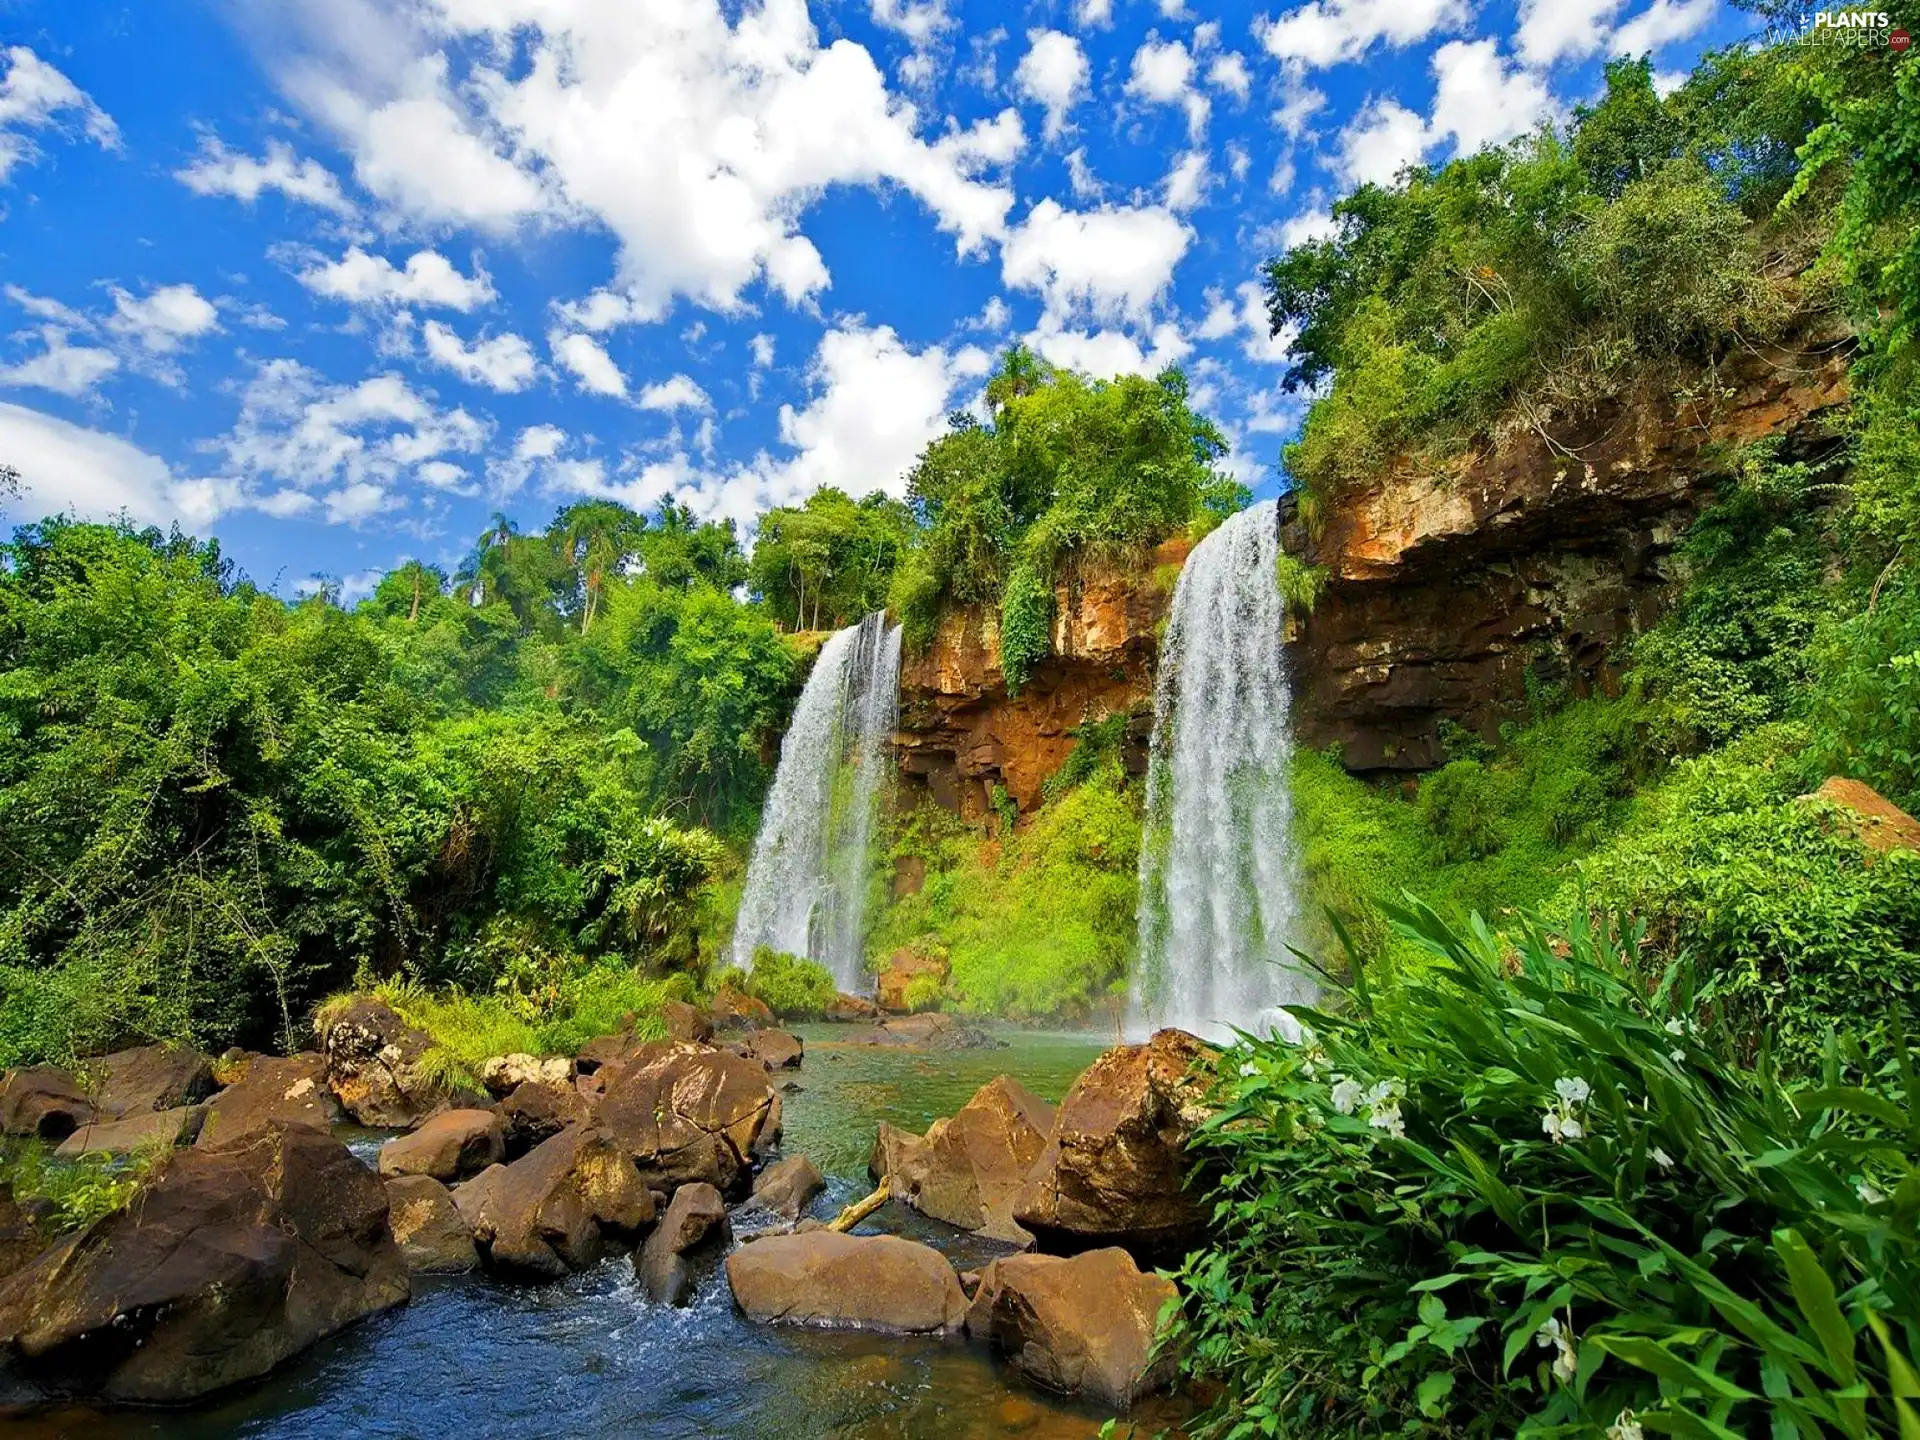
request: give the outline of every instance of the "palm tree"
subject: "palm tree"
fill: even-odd
[[[554,528],[560,532],[565,557],[578,576],[582,595],[581,633],[586,634],[600,608],[606,577],[633,555],[633,540],[646,521],[626,507],[613,501],[593,500],[571,505],[557,517]]]

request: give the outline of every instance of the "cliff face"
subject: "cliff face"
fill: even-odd
[[[1056,587],[1052,653],[1017,696],[1008,697],[1001,663],[996,611],[966,606],[947,612],[927,653],[903,658],[897,756],[910,799],[916,789],[972,821],[989,815],[992,786],[1003,786],[1023,812],[1040,804],[1042,782],[1058,768],[1076,744],[1071,729],[1114,713],[1129,714],[1127,764],[1143,772],[1150,729],[1156,632],[1170,602],[1173,575],[1189,549],[1184,541],[1168,541],[1140,570],[1110,571],[1091,568],[1070,575]]]
[[[1718,397],[1616,405],[1547,440],[1530,430],[1432,473],[1396,473],[1333,502],[1317,537],[1290,511],[1282,530],[1287,552],[1327,571],[1327,583],[1312,614],[1289,622],[1296,737],[1305,746],[1339,744],[1349,770],[1417,771],[1444,762],[1438,723],[1445,717],[1494,739],[1501,721],[1524,711],[1529,682],[1587,693],[1617,684],[1621,642],[1656,621],[1684,579],[1671,550],[1718,484],[1729,448],[1777,433],[1791,453],[1814,452],[1832,443],[1822,415],[1846,400],[1844,352],[1830,346],[1742,353],[1720,370]]]

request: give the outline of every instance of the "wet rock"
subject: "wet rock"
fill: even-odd
[[[515,1088],[496,1108],[505,1126],[505,1159],[513,1161],[570,1125],[585,1123],[592,1117],[590,1107],[575,1085],[528,1081]]]
[[[482,1064],[480,1078],[487,1091],[496,1097],[507,1095],[524,1083],[572,1084],[574,1064],[563,1058],[544,1059],[523,1053],[492,1057]]]
[[[716,1029],[773,1027],[777,1020],[770,1008],[761,1000],[729,984],[723,984],[716,991],[711,1004],[712,1021]]]
[[[573,1064],[573,1070],[576,1076],[584,1078],[596,1075],[607,1066],[631,1063],[636,1057],[660,1047],[664,1042],[644,1039],[628,1029],[614,1033],[596,1037],[581,1047]]]
[[[597,1108],[599,1124],[625,1148],[649,1183],[670,1191],[680,1184],[702,1181],[730,1195],[744,1188],[755,1158],[779,1139],[781,1104],[760,1064],[726,1052],[683,1045],[663,1045],[612,1071]]]
[[[386,1181],[391,1229],[411,1274],[460,1274],[475,1270],[480,1262],[472,1235],[446,1186],[429,1175],[397,1175]]]
[[[506,1131],[502,1116],[490,1110],[464,1109],[443,1111],[408,1134],[387,1141],[379,1151],[377,1167],[381,1176],[426,1175],[446,1184],[473,1175],[504,1160]]]
[[[729,1254],[725,1267],[736,1304],[751,1320],[867,1329],[893,1333],[954,1333],[963,1324],[967,1303],[951,1265],[932,1248],[890,1235],[857,1236],[822,1229],[762,1238]]]
[[[0,1084],[0,1133],[12,1136],[29,1136],[50,1141],[61,1140],[95,1118],[95,1107],[68,1072],[51,1066],[29,1066],[9,1072]]]
[[[79,1127],[56,1148],[56,1155],[63,1158],[75,1158],[89,1153],[130,1154],[150,1150],[163,1150],[193,1144],[204,1122],[207,1106],[190,1105],[162,1111],[135,1112],[117,1120],[99,1120]]]
[[[1842,777],[1830,777],[1812,794],[1801,799],[1824,801],[1835,807],[1838,828],[1850,835],[1876,856],[1899,851],[1920,852],[1920,822],[1865,783]]]
[[[663,1003],[661,1012],[669,1039],[677,1042],[700,1043],[711,1042],[714,1036],[714,1027],[711,1015],[695,1006],[682,1001],[669,1000]]]
[[[798,1037],[779,1029],[764,1029],[751,1032],[745,1042],[748,1055],[772,1070],[800,1068],[804,1055],[804,1044]]]
[[[922,978],[937,989],[945,984],[950,974],[950,964],[944,956],[923,953],[910,947],[904,947],[892,953],[877,979],[876,998],[879,1009],[896,1014],[905,1014],[914,1008],[908,994]]]
[[[451,1192],[488,1268],[514,1280],[550,1280],[589,1267],[615,1247],[630,1244],[654,1217],[654,1200],[621,1147],[594,1126],[572,1126],[510,1165],[495,1165]]]
[[[0,1282],[27,1265],[48,1247],[48,1241],[43,1235],[32,1212],[15,1201],[11,1185],[0,1181]]]
[[[824,1018],[829,1021],[844,1023],[877,1019],[881,1015],[878,1007],[871,999],[841,992],[827,1005]]]
[[[135,1202],[50,1249],[0,1290],[0,1360],[48,1392],[119,1403],[182,1403],[257,1376],[352,1322],[405,1301],[410,1293],[405,1263],[389,1229],[386,1192],[380,1181],[331,1136],[307,1126],[268,1120],[226,1145],[185,1150],[157,1170]]]
[[[1186,1191],[1185,1143],[1204,1116],[1205,1068],[1215,1053],[1194,1037],[1176,1030],[1161,1030],[1147,1044],[1120,1047],[1103,1053],[1075,1082],[1059,1108],[1048,1143],[1023,1182],[1013,1205],[1012,1220],[1036,1236],[1040,1250],[1064,1254],[1118,1243],[1145,1261],[1179,1254],[1202,1234],[1206,1215],[1199,1197]]]
[[[211,1099],[197,1144],[203,1146],[224,1145],[275,1122],[302,1125],[325,1131],[338,1117],[338,1107],[326,1083],[325,1057],[311,1051],[288,1057],[247,1056],[235,1080]]]
[[[1172,1381],[1176,1359],[1170,1352],[1149,1360],[1161,1310],[1177,1294],[1172,1283],[1152,1273],[1142,1273],[1123,1249],[1106,1247],[1069,1258],[1020,1254],[995,1260],[987,1267],[966,1318],[967,1332],[1000,1350],[1014,1367],[1042,1388],[1083,1396],[1120,1408]]]
[[[430,1048],[430,1039],[381,1000],[362,996],[329,1016],[319,1037],[326,1060],[328,1084],[345,1113],[362,1125],[386,1128],[409,1128],[450,1103],[447,1088],[440,1080],[424,1073],[424,1060]]]
[[[636,1259],[636,1273],[643,1288],[656,1303],[684,1306],[692,1296],[692,1275],[686,1256],[705,1246],[725,1242],[731,1233],[724,1199],[712,1185],[697,1183],[680,1186]]]
[[[97,1102],[101,1114],[115,1118],[194,1105],[210,1097],[217,1088],[209,1059],[195,1050],[179,1046],[153,1045],[114,1052],[88,1064],[102,1076]]]
[[[953,1015],[940,1012],[886,1018],[867,1029],[855,1031],[846,1037],[847,1043],[880,1045],[942,1050],[1004,1048],[1006,1042],[996,1038],[978,1026]]]
[[[824,1177],[808,1156],[803,1153],[789,1156],[767,1167],[753,1182],[752,1200],[767,1211],[794,1222],[825,1187]]]
[[[1054,1109],[1008,1077],[1002,1075],[981,1088],[955,1116],[935,1122],[922,1138],[883,1123],[870,1165],[875,1179],[891,1178],[891,1195],[932,1218],[1000,1240],[1021,1243],[1033,1238],[1013,1221],[1013,1206],[1024,1179],[1045,1148],[1054,1122]]]

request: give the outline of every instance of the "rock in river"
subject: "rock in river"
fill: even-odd
[[[596,1127],[571,1126],[510,1165],[495,1165],[451,1192],[489,1268],[513,1279],[552,1280],[592,1265],[617,1244],[630,1244],[654,1218],[654,1200],[625,1151]]]
[[[692,1294],[692,1276],[685,1256],[707,1245],[722,1243],[731,1236],[725,1201],[713,1186],[702,1183],[683,1185],[674,1194],[665,1213],[636,1258],[636,1269],[641,1285],[655,1302],[677,1306],[685,1305]]]
[[[896,1333],[954,1333],[964,1321],[968,1303],[950,1263],[933,1248],[893,1236],[858,1236],[816,1229],[808,1232],[761,1238],[731,1253],[725,1266],[736,1304],[751,1320],[867,1329]]]
[[[789,1221],[796,1221],[811,1202],[825,1187],[824,1177],[808,1156],[803,1153],[789,1156],[767,1167],[755,1180],[752,1191],[752,1200],[762,1208]]]
[[[51,1066],[29,1066],[9,1072],[0,1084],[0,1133],[15,1136],[30,1136],[49,1141],[61,1140],[94,1118],[95,1108],[68,1072]]]
[[[181,1046],[154,1045],[113,1052],[89,1064],[103,1076],[97,1103],[102,1113],[116,1118],[189,1106],[209,1098],[217,1088],[208,1058],[193,1049]]]
[[[326,1083],[326,1059],[311,1051],[287,1057],[248,1055],[242,1075],[208,1102],[207,1114],[197,1144],[206,1147],[224,1145],[276,1122],[326,1130],[338,1116],[338,1107]]]
[[[1018,1243],[1033,1238],[1013,1221],[1012,1208],[1025,1176],[1045,1149],[1054,1121],[1054,1109],[1004,1074],[982,1087],[955,1116],[934,1122],[923,1139],[883,1123],[870,1168],[875,1179],[890,1178],[893,1196],[930,1217],[995,1238]]]
[[[471,1233],[445,1185],[427,1175],[399,1175],[386,1181],[392,1231],[411,1273],[454,1274],[473,1271],[480,1263]]]
[[[625,1148],[649,1184],[668,1191],[681,1184],[698,1181],[713,1185],[725,1195],[742,1191],[756,1158],[767,1151],[779,1137],[781,1105],[761,1064],[727,1052],[689,1045],[661,1043],[647,1047],[630,1061],[612,1063],[602,1071],[607,1087],[596,1108],[600,1125]]]
[[[387,1128],[409,1128],[450,1103],[446,1084],[428,1073],[423,1062],[431,1046],[427,1035],[407,1022],[386,1003],[371,997],[360,997],[328,1016],[320,1034],[330,1088],[347,1114],[363,1125]]]
[[[382,1176],[425,1175],[447,1184],[478,1173],[505,1159],[505,1128],[502,1116],[491,1110],[461,1109],[442,1111],[411,1132],[388,1141],[379,1150],[377,1168]]]

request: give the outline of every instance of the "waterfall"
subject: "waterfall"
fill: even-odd
[[[869,841],[897,715],[901,630],[876,612],[855,625],[834,633],[821,648],[786,734],[749,868],[734,934],[733,962],[750,969],[754,950],[761,944],[825,964],[843,992],[867,989],[863,953]]]
[[[1291,1030],[1291,1020],[1272,1007],[1309,1000],[1314,990],[1286,948],[1295,920],[1297,865],[1291,834],[1289,694],[1284,665],[1283,606],[1275,575],[1278,546],[1277,504],[1267,501],[1231,517],[1194,549],[1179,577],[1160,653],[1139,874],[1138,951],[1131,1020],[1137,1031],[1171,1024],[1211,1038],[1226,1038],[1227,1028]]]

